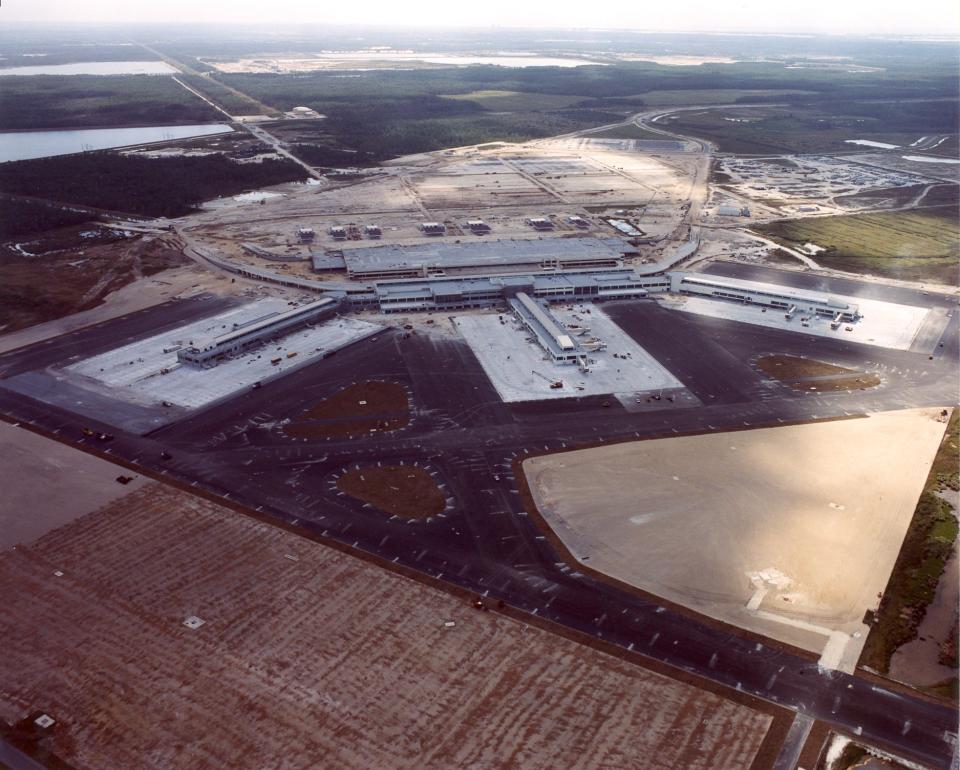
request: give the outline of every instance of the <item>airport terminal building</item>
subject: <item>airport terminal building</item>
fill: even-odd
[[[538,238],[455,243],[436,241],[412,245],[391,245],[344,249],[339,253],[317,255],[313,257],[313,269],[320,272],[345,268],[349,278],[355,280],[381,280],[401,278],[425,278],[443,276],[448,272],[469,273],[490,273],[542,269],[564,270],[586,268],[615,267],[621,265],[624,259],[637,256],[637,250],[619,238],[586,237]]]
[[[614,269],[569,271],[546,274],[521,273],[457,278],[445,277],[422,280],[402,279],[376,282],[372,292],[362,295],[352,295],[350,300],[362,308],[376,309],[384,313],[448,310],[502,306],[521,292],[543,301],[596,301],[645,297],[651,291],[664,291],[669,289],[670,281],[666,276],[643,277],[635,275],[630,269]]]
[[[692,273],[674,272],[669,274],[671,278],[671,292],[696,295],[741,302],[783,311],[789,314],[801,313],[848,322],[856,320],[860,315],[858,305],[837,298],[811,291],[726,277],[719,277]]]
[[[337,312],[340,302],[332,298],[326,297],[284,312],[274,313],[239,324],[234,324],[232,329],[214,337],[198,341],[192,341],[176,353],[179,362],[201,367],[208,367],[229,356],[236,355],[256,345],[292,331],[307,324],[318,322],[331,317]]]

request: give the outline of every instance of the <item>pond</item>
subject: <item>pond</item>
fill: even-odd
[[[177,70],[163,61],[114,61],[112,62],[88,62],[52,65],[35,65],[0,68],[0,76],[68,75],[166,75],[175,74]]]
[[[0,132],[0,162],[55,156],[94,150],[98,150],[232,132],[232,127],[222,124],[190,125],[91,129],[10,132]]]

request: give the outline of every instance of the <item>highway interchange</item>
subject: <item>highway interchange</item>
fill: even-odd
[[[42,432],[175,479],[310,532],[442,580],[718,683],[762,698],[934,767],[948,767],[956,745],[957,711],[879,680],[820,670],[813,655],[771,644],[604,580],[566,563],[524,508],[513,461],[528,454],[606,442],[852,416],[868,412],[918,406],[945,406],[955,403],[958,344],[956,300],[909,290],[720,262],[709,271],[823,290],[948,308],[952,315],[934,355],[896,351],[671,311],[650,300],[609,303],[604,309],[687,387],[692,397],[679,405],[662,401],[633,412],[602,398],[509,405],[502,403],[467,345],[453,338],[389,331],[212,408],[143,436],[117,430],[105,420],[99,423],[0,386],[0,410],[9,420],[29,423]],[[372,379],[400,382],[412,393],[413,419],[407,429],[370,438],[293,440],[277,424],[349,384]],[[422,464],[435,471],[454,503],[446,515],[421,522],[391,517],[341,496],[330,477],[349,465],[401,462]],[[93,353],[221,309],[228,300],[196,299],[161,306],[0,356],[0,373],[5,379]],[[749,363],[762,352],[805,355],[879,372],[885,383],[875,390],[809,395],[767,380]],[[102,444],[82,433],[85,426],[116,436]]]

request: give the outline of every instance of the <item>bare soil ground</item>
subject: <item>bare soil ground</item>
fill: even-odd
[[[811,359],[788,355],[770,355],[759,358],[756,363],[758,368],[766,374],[782,381],[789,381],[804,377],[830,376],[844,374],[855,374],[855,370]]]
[[[0,422],[0,506],[0,550],[31,542],[48,532],[127,494],[146,483],[142,477],[124,468],[7,423]],[[118,483],[116,479],[121,476],[134,479],[126,484]]]
[[[391,466],[368,466],[352,469],[338,478],[337,487],[347,495],[365,502],[384,512],[411,518],[423,518],[441,513],[445,507],[445,497],[430,474],[422,468],[410,465]]]
[[[573,557],[587,567],[720,620],[826,656],[825,664],[852,670],[867,630],[861,621],[866,610],[875,608],[888,579],[945,426],[935,408],[878,414],[867,418],[637,442],[530,458],[523,464],[537,507]]]
[[[66,231],[58,231],[19,245],[29,256],[17,251],[13,245],[3,246],[0,252],[0,265],[3,269],[3,282],[0,286],[0,331],[9,332],[92,308],[102,303],[108,294],[136,280],[189,262],[173,239],[165,237],[137,236],[128,239],[102,234],[88,238],[79,236],[84,228],[71,228]],[[94,227],[85,231],[101,233],[99,228]]]
[[[369,381],[349,386],[302,413],[284,427],[284,433],[293,438],[349,437],[368,434],[372,432],[387,432],[401,429],[409,424],[410,410],[408,395],[404,387],[396,383],[381,381]]]
[[[25,547],[0,555],[0,588],[5,598],[0,623],[5,652],[0,658],[0,717],[10,724],[39,709],[55,717],[49,747],[78,769],[111,767],[217,769],[396,768],[508,767],[521,768],[689,768],[741,770],[751,767],[773,720],[767,706],[736,703],[496,612],[478,612],[465,600],[164,485],[152,484]],[[182,622],[195,614],[206,623],[193,631]]]
[[[220,294],[234,294],[253,293],[249,286],[241,282],[233,282],[224,274],[207,271],[193,263],[184,266],[172,268],[138,279],[106,295],[101,303],[95,307],[21,329],[0,335],[0,352],[4,352],[48,339],[178,298],[210,291]]]
[[[803,380],[788,383],[794,390],[826,392],[853,390],[863,390],[880,385],[882,381],[878,374],[872,373],[866,373],[860,376],[837,378],[807,378]]]
[[[795,390],[826,392],[862,389],[879,386],[883,380],[876,373],[862,372],[852,369],[811,359],[787,355],[769,355],[757,359],[756,366],[767,375],[788,385]]]

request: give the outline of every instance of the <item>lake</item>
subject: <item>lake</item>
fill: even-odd
[[[99,150],[232,132],[232,128],[223,124],[187,125],[119,128],[10,132],[0,132],[0,162],[55,156],[93,150]]]
[[[162,61],[117,61],[115,62],[89,62],[53,65],[36,65],[0,68],[0,76],[68,75],[169,75],[178,72],[175,68]]]

